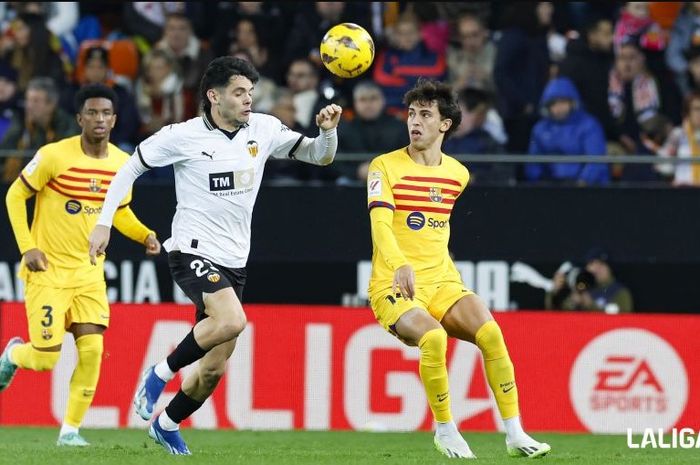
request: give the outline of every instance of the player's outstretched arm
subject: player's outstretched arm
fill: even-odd
[[[93,265],[96,264],[96,257],[104,253],[109,242],[110,234],[110,230],[115,213],[123,199],[127,196],[135,180],[142,174],[148,170],[137,156],[132,156],[118,171],[111,183],[106,196],[100,216],[95,227],[89,237],[89,250],[90,260]]]
[[[316,123],[320,130],[320,134],[315,139],[304,137],[301,141],[298,148],[294,152],[294,158],[301,161],[322,166],[329,165],[334,159],[338,144],[337,132],[336,129],[339,123],[342,112],[342,108],[334,103],[323,108],[316,116]]]

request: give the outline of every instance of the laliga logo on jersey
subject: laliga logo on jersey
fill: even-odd
[[[96,193],[100,191],[101,189],[101,180],[95,178],[91,178],[89,182],[89,188],[90,192]]]
[[[422,213],[418,212],[413,212],[408,215],[406,220],[408,227],[413,230],[419,230],[423,228],[425,224],[425,217]]]
[[[677,422],[685,407],[688,395],[688,380],[683,362],[671,345],[654,333],[641,329],[617,329],[601,334],[586,345],[580,353],[573,365],[569,381],[570,396],[574,409],[580,420],[592,433],[623,433],[627,431],[642,432],[647,428],[669,429]]]
[[[68,200],[65,204],[65,209],[68,213],[73,215],[78,213],[81,211],[82,207],[81,203],[79,201],[71,199],[72,200]]]
[[[251,140],[247,142],[247,149],[251,157],[255,158],[258,154],[258,144],[255,140]]]
[[[443,199],[442,192],[441,188],[437,187],[430,187],[429,190],[429,197],[432,202],[436,202],[438,203],[442,202]]]

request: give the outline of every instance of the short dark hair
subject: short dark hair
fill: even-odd
[[[200,82],[200,96],[202,103],[204,109],[207,113],[211,111],[211,104],[207,96],[207,91],[212,88],[221,88],[227,86],[231,77],[236,75],[244,77],[248,79],[254,84],[258,82],[260,76],[254,66],[249,62],[243,59],[230,56],[222,56],[211,61],[204,73]]]
[[[110,100],[112,103],[115,114],[118,106],[118,98],[113,89],[103,84],[89,84],[84,86],[79,89],[74,98],[74,106],[76,113],[80,113],[82,111],[86,101],[92,98],[104,98]]]
[[[435,100],[442,119],[452,119],[452,124],[445,134],[445,139],[458,127],[461,122],[461,111],[456,96],[449,85],[439,81],[420,78],[413,88],[406,93],[403,99],[403,103],[407,106],[415,102],[423,104],[429,104]]]

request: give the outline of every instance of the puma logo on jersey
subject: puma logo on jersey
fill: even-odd
[[[209,154],[204,151],[203,151],[200,153],[204,156],[206,156],[213,160],[213,156],[215,152],[216,151],[212,151],[212,152],[213,153]]]

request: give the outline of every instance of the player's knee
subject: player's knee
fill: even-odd
[[[425,333],[421,338],[419,342],[419,346],[421,354],[421,363],[430,366],[438,366],[446,364],[447,336],[448,338],[446,331],[442,328],[436,328]]]
[[[98,365],[100,364],[103,352],[103,336],[98,334],[90,334],[79,337],[76,341],[76,345],[80,361],[89,363],[93,365]]]
[[[242,317],[236,317],[222,321],[219,327],[219,331],[223,340],[228,341],[235,339],[245,328],[247,323],[246,319],[243,315]]]
[[[60,351],[43,351],[32,349],[32,368],[37,371],[48,371],[53,369],[56,365],[60,357]]]
[[[485,360],[491,360],[501,358],[508,355],[503,335],[499,326],[495,321],[491,320],[480,327],[475,336],[475,340],[476,344],[481,351]]]

